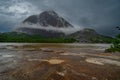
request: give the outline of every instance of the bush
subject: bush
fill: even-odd
[[[116,36],[117,37],[113,39],[112,44],[110,48],[105,50],[105,52],[120,52],[120,34]]]
[[[35,43],[72,43],[76,41],[76,39],[72,38],[68,37],[70,38],[58,37],[60,38],[48,38],[38,35],[30,35],[22,33],[18,33],[20,34],[14,32],[10,32],[8,33],[4,33],[0,34],[0,42],[22,42]]]

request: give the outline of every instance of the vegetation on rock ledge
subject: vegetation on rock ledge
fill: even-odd
[[[110,48],[105,50],[105,52],[120,52],[120,35],[119,33],[116,37],[116,38],[113,39],[112,44]],[[120,27],[115,27],[119,29],[117,30],[120,30]]]

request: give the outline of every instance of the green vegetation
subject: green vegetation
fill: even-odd
[[[120,34],[119,34],[113,39],[112,44],[110,48],[105,50],[105,52],[120,52]],[[120,27],[118,26],[117,25],[116,29],[120,30]]]
[[[9,32],[5,33],[0,33],[0,42],[19,42],[23,43],[21,42],[26,43],[70,43],[77,42],[76,38],[71,36],[67,37],[60,37],[56,38],[54,37],[48,38],[38,35],[30,35],[23,33],[12,32]],[[87,40],[88,40],[93,43],[111,43],[113,39],[114,38],[109,37],[105,37],[101,36],[95,37],[91,35],[92,36],[88,36],[88,38],[86,35]]]
[[[110,48],[105,50],[105,52],[117,52],[115,51],[120,52],[120,33],[117,37],[116,35],[116,38],[113,39],[112,44]]]
[[[0,33],[0,42],[20,42],[33,43],[72,43],[76,41],[74,38],[48,38],[38,35],[30,35],[22,33],[10,32],[6,33]]]

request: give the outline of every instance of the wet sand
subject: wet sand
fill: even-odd
[[[36,44],[27,44],[29,43],[23,44],[22,43],[18,44],[9,43],[3,44],[4,43],[0,44],[0,80],[120,80],[120,53],[116,52],[117,53],[104,53],[104,50],[110,46],[109,44]]]

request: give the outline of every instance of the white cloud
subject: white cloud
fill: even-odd
[[[13,29],[16,31],[18,30],[19,32],[19,28],[28,28],[39,29],[48,30],[49,32],[49,30],[53,31],[62,32],[66,34],[67,35],[73,33],[82,29],[80,26],[74,25],[74,27],[62,28],[55,27],[51,26],[45,27],[38,24],[34,24],[24,23],[22,25],[22,23],[18,25]]]

